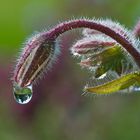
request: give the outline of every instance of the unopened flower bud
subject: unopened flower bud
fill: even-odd
[[[14,82],[18,84],[18,86],[23,87],[30,85],[34,82],[34,80],[38,79],[38,75],[39,77],[44,71],[44,70],[46,67],[46,65],[48,69],[53,61],[58,51],[56,50],[59,49],[55,47],[55,42],[53,41],[47,40],[45,36],[43,34],[39,34],[33,37],[27,42],[23,51],[21,54],[20,58],[18,61],[18,63],[15,70],[14,81]]]
[[[92,55],[99,52],[103,50],[107,47],[113,46],[117,43],[115,41],[108,37],[104,37],[101,35],[99,35],[95,37],[91,37],[83,38],[83,39],[78,41],[72,46],[71,50],[73,55],[79,56],[84,55]]]

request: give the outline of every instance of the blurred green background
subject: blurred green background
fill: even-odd
[[[62,21],[73,18],[77,18],[85,16],[89,18],[96,17],[110,18],[114,20],[117,20],[121,23],[132,29],[140,15],[140,0],[123,0],[119,1],[113,0],[60,0],[62,1],[50,0],[1,0],[0,4],[0,78],[0,140],[45,140],[114,140],[139,140],[140,136],[140,95],[138,94],[120,95],[122,94],[103,97],[81,96],[82,89],[89,77],[88,72],[77,65],[78,60],[73,59],[70,54],[68,48],[80,37],[78,32],[74,31],[66,34],[61,37],[61,44],[63,48],[63,53],[59,58],[58,62],[46,76],[47,77],[40,81],[38,85],[33,88],[35,92],[32,101],[26,105],[20,105],[15,102],[12,93],[12,84],[10,79],[15,65],[16,58],[17,58],[23,42],[35,31],[40,31],[51,27]]]

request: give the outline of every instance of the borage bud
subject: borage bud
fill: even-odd
[[[71,51],[73,55],[77,56],[88,55],[92,55],[102,51],[103,50],[107,47],[113,46],[117,43],[115,41],[108,37],[105,37],[101,35],[98,35],[94,37],[90,37],[84,38],[78,41],[72,46]]]
[[[32,86],[36,79],[40,78],[39,77],[44,71],[46,67],[49,68],[54,60],[55,56],[56,57],[58,50],[58,46],[57,48],[54,41],[47,40],[47,38],[46,36],[42,34],[38,34],[33,37],[27,42],[19,60],[15,70],[13,82],[14,82],[14,92],[15,98],[18,103],[23,104],[27,103],[31,100],[32,96]]]

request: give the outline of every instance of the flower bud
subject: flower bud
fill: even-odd
[[[58,51],[57,50],[56,46],[55,48],[55,43],[54,41],[50,41],[46,39],[43,34],[39,34],[33,37],[26,43],[25,48],[21,54],[21,56],[16,67],[14,77],[14,82],[18,84],[18,86],[23,87],[27,86],[31,84],[37,79],[39,75],[44,72],[44,70],[46,67],[49,68],[51,64],[54,60]]]
[[[91,37],[84,38],[78,41],[72,46],[71,50],[73,55],[79,56],[84,55],[92,55],[103,50],[107,47],[113,46],[117,43],[115,41],[108,37],[104,37],[101,35],[97,35],[99,36]]]

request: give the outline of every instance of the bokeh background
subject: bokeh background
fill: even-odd
[[[0,140],[46,140],[124,140],[140,140],[140,94],[117,95],[117,94],[111,96],[103,97],[81,96],[82,89],[89,77],[89,73],[85,69],[81,69],[78,64],[78,60],[75,60],[71,55],[69,49],[73,42],[80,38],[80,30],[64,34],[61,38],[62,53],[58,61],[45,77],[39,84],[34,87],[34,95],[32,101],[26,105],[20,105],[15,102],[12,93],[12,84],[10,79],[14,68],[16,59],[24,41],[35,31],[40,31],[51,27],[62,21],[73,18],[77,18],[85,16],[90,18],[97,17],[110,18],[114,20],[118,20],[120,23],[125,24],[128,28],[132,29],[140,16],[140,0],[122,0],[120,1],[114,0],[40,0],[1,0],[0,3]]]

